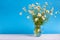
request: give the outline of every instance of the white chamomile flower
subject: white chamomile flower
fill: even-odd
[[[42,19],[45,20],[45,18],[46,17],[42,16]]]
[[[35,18],[35,22],[38,21],[38,18]]]
[[[46,10],[46,13],[49,13],[49,10]]]
[[[20,12],[19,15],[22,15],[22,12]]]
[[[32,4],[32,7],[36,6],[34,5],[36,4]]]
[[[31,16],[27,16],[27,19],[31,18],[29,17]]]
[[[30,13],[32,13],[32,11],[30,10],[27,11]]]
[[[55,13],[56,14],[58,14],[57,10]]]
[[[34,15],[34,11],[32,10],[28,10],[29,13],[33,15]]]
[[[37,5],[40,3],[36,2]]]
[[[35,8],[34,6],[34,9],[38,9],[37,5]]]
[[[53,13],[50,13],[50,15],[53,15]]]
[[[26,8],[25,7],[21,8],[26,12]]]
[[[41,17],[41,14],[39,12],[37,16],[40,17]]]
[[[29,5],[29,9],[32,9],[32,5],[30,3]]]
[[[43,8],[44,12],[46,9],[47,8]]]
[[[40,6],[36,6],[35,9],[38,9],[36,10],[40,11]]]
[[[52,6],[52,10],[51,8],[50,13],[53,13],[54,8]]]
[[[40,6],[36,6],[36,9],[40,8]]]
[[[45,2],[46,5],[48,5],[48,2]]]
[[[54,7],[52,7],[51,11],[55,10],[54,9]]]

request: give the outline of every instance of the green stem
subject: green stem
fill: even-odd
[[[36,34],[40,32],[37,30],[40,30],[40,25],[36,25],[35,30],[34,30]]]

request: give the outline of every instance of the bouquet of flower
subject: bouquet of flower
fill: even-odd
[[[41,32],[40,28],[42,24],[43,25],[46,21],[47,22],[48,19],[50,15],[53,15],[53,12],[54,8],[52,7],[53,8],[49,10],[47,9],[48,3],[46,1],[44,6],[40,6],[40,4],[39,3],[33,4],[29,4],[28,8],[27,10],[25,6],[23,9],[23,10],[31,15],[32,15],[32,19],[35,25],[34,34],[36,36],[38,36]],[[22,12],[20,12],[20,15],[22,15]],[[31,17],[27,16],[28,19]],[[56,17],[56,16],[55,15],[55,17]]]

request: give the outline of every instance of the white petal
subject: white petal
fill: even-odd
[[[22,15],[22,12],[20,12],[19,15]]]
[[[45,18],[46,17],[42,16],[42,19],[45,20]]]
[[[29,13],[33,15],[35,15],[33,10],[28,10]]]
[[[21,8],[26,12],[26,8],[25,7]]]
[[[54,7],[52,7],[51,11],[55,10],[54,9]]]
[[[31,16],[27,16],[27,19],[31,18],[29,17]]]
[[[53,6],[51,10],[50,9],[50,14],[52,14],[54,9]]]
[[[31,13],[31,10],[28,10],[29,13]]]
[[[43,8],[44,12],[46,9],[47,8]]]
[[[50,13],[50,15],[53,15],[53,13]]]
[[[56,14],[58,14],[57,10],[55,13]]]
[[[34,5],[36,4],[32,4],[32,7],[36,6]]]
[[[37,16],[40,17],[41,17],[41,14],[39,12]]]
[[[35,18],[35,22],[38,21],[38,18]]]
[[[49,13],[49,10],[46,10],[46,13]]]
[[[37,5],[40,3],[36,2]]]
[[[32,10],[28,10],[28,11],[31,15],[33,12]]]
[[[48,5],[48,2],[45,2],[46,5]]]

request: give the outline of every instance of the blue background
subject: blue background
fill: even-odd
[[[26,16],[23,11],[23,15],[21,17],[19,14],[20,11],[22,11],[22,7],[26,6],[26,8],[28,4],[33,4],[31,3],[39,2],[40,4],[44,4],[44,2],[48,2],[50,4],[47,6],[52,7],[54,7],[54,12],[60,9],[60,0],[0,0],[0,34],[33,34],[34,29],[34,25],[32,19],[27,20]],[[48,22],[43,25],[42,25],[41,29],[43,34],[60,34],[60,14],[55,15],[58,17],[54,18],[54,16],[51,16],[51,17]]]

